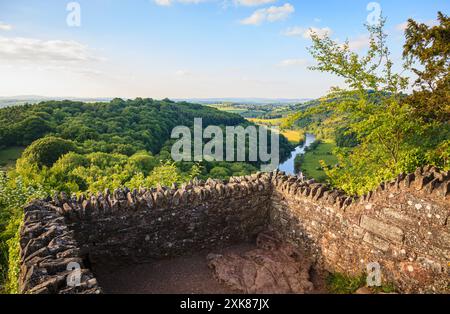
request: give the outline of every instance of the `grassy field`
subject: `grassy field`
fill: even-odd
[[[247,109],[241,108],[237,108],[229,105],[219,104],[213,104],[207,106],[212,107],[222,111],[226,111],[226,112],[239,114],[247,111]]]
[[[306,152],[302,157],[300,163],[300,170],[308,177],[316,179],[317,181],[324,182],[326,181],[327,177],[320,164],[320,160],[324,160],[327,165],[333,165],[337,163],[337,158],[331,153],[336,146],[334,142],[323,142],[318,145],[316,149]]]
[[[285,136],[288,140],[290,142],[295,145],[305,140],[305,135],[304,131],[300,129],[295,129],[297,130],[285,130],[281,131],[281,134]],[[254,123],[259,125],[263,125],[268,127],[275,126],[279,126],[283,120],[283,118],[269,119],[252,118],[248,118],[247,120]]]
[[[290,142],[295,145],[305,140],[305,135],[303,131],[301,130],[285,130],[281,132],[288,140]]]
[[[11,147],[4,149],[0,150],[0,169],[4,168],[13,167],[15,163],[15,162],[21,155],[24,149],[25,148],[19,147]]]
[[[248,118],[249,121],[260,125],[271,126],[276,126],[280,125],[280,124],[283,119],[284,118],[270,119],[269,119],[251,118]]]

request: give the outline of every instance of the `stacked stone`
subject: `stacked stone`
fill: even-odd
[[[175,184],[171,187],[143,188],[130,190],[127,187],[115,189],[112,194],[108,188],[103,192],[87,195],[83,194],[79,196],[73,195],[70,198],[64,193],[54,195],[50,203],[55,206],[59,207],[59,212],[64,215],[73,219],[86,219],[104,216],[113,215],[118,212],[131,211],[162,210],[172,207],[200,204],[206,200],[215,198],[236,196],[240,197],[248,195],[252,193],[265,191],[269,192],[271,187],[269,180],[271,174],[263,173],[255,173],[257,174],[239,177],[232,177],[227,181],[209,178],[206,182],[195,179],[183,185],[179,188]]]
[[[79,248],[72,231],[67,227],[65,219],[61,214],[61,208],[42,201],[35,201],[24,208],[24,222],[20,231],[20,269],[19,288],[22,293],[40,294],[45,293],[57,293],[61,294],[80,293],[92,294],[101,292],[96,280],[90,270],[84,267]],[[72,283],[68,284],[68,276],[73,274],[72,265],[80,265],[79,273],[81,276]]]
[[[300,177],[292,176],[286,176],[283,172],[275,171],[272,177],[272,183],[277,190],[302,199],[306,198],[319,203],[333,206],[339,209],[344,209],[358,200],[358,197],[346,195],[343,191],[336,189],[322,183],[316,183],[314,179],[306,180]]]
[[[342,192],[321,184],[292,177],[276,172],[272,179],[274,190],[272,194],[272,208],[270,225],[283,234],[284,240],[290,240],[307,249],[317,262],[330,271],[338,271],[356,275],[363,273],[368,262],[377,262],[381,263],[384,279],[395,283],[401,292],[448,292],[448,278],[450,271],[447,264],[450,259],[450,204],[448,199],[450,179],[449,172],[443,172],[431,166],[419,168],[413,173],[400,175],[394,180],[380,184],[378,188],[360,198],[346,195]]]
[[[46,201],[35,201],[25,208],[25,220],[21,232],[21,259],[20,282],[21,292],[40,293],[97,293],[101,291],[90,271],[84,267],[81,257],[90,252],[114,261],[124,256],[131,258],[177,256],[196,249],[205,249],[242,240],[255,235],[269,227],[281,234],[286,241],[290,241],[307,250],[318,265],[332,271],[340,271],[356,275],[364,271],[367,263],[375,261],[381,263],[384,278],[396,283],[401,292],[441,292],[447,290],[449,270],[446,264],[450,258],[450,215],[449,196],[450,174],[427,165],[409,174],[401,174],[394,180],[382,183],[377,189],[361,197],[351,196],[327,185],[278,171],[231,178],[226,181],[209,179],[205,181],[193,180],[181,186],[133,189],[123,188],[90,195],[71,196],[61,193]],[[82,279],[79,287],[68,287],[66,283],[68,273],[67,266],[72,261],[82,266]]]

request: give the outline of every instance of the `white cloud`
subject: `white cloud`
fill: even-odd
[[[432,19],[430,20],[426,20],[428,21],[422,22],[418,21],[419,23],[423,23],[430,27],[439,25],[439,24],[438,20]],[[398,31],[403,32],[406,30],[408,23],[407,21],[404,22],[396,25],[395,28]]]
[[[192,75],[190,74],[192,73],[186,70],[179,70],[175,72],[175,75],[181,77]]]
[[[395,27],[397,31],[401,31],[403,32],[406,28],[408,24],[408,22],[405,22],[401,23],[397,25],[395,26],[397,27]]]
[[[288,36],[294,37],[301,36],[303,35],[304,29],[300,27],[296,26],[294,27],[290,27],[283,32],[283,35]]]
[[[320,28],[314,27],[306,28],[295,26],[296,27],[291,27],[285,30],[283,33],[285,36],[298,37],[302,37],[306,39],[310,39],[312,34],[314,33],[318,35],[319,37],[330,36],[333,32],[331,28],[327,27]]]
[[[363,35],[351,40],[349,40],[348,45],[350,50],[359,50],[363,48],[368,47],[370,43],[370,39],[368,35]]]
[[[4,23],[0,21],[0,30],[7,31],[13,30],[12,29],[12,25]]]
[[[154,0],[154,1],[157,5],[164,6],[170,6],[172,4],[172,0]]]
[[[270,3],[276,2],[278,0],[234,0],[234,2],[236,5],[247,6],[257,6]]]
[[[93,55],[87,46],[75,41],[53,40],[45,40],[30,38],[13,37],[13,38],[4,37],[0,36],[0,57],[5,60],[12,61],[28,61],[32,62],[45,61],[52,62],[59,61],[68,62],[99,61],[101,59]]]
[[[314,18],[314,22],[319,23],[322,21],[320,18]]]
[[[160,6],[170,6],[176,2],[177,2],[185,4],[195,4],[207,1],[208,0],[154,0],[155,4],[159,5]]]
[[[55,72],[65,73],[70,72],[78,74],[80,74],[88,76],[97,76],[105,74],[102,71],[88,67],[73,66],[59,65],[44,65],[46,66],[41,66],[31,67],[31,70],[34,70],[48,72],[48,71]]]
[[[252,15],[240,21],[241,24],[248,25],[259,25],[266,21],[269,22],[273,22],[285,19],[296,10],[291,4],[287,3],[281,6],[273,6],[266,8],[256,10]]]
[[[284,67],[301,66],[308,64],[306,59],[299,58],[297,59],[286,59],[281,61],[278,65],[279,66]]]

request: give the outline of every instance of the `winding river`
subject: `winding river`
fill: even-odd
[[[295,175],[295,169],[294,162],[295,158],[297,155],[301,155],[305,153],[305,148],[309,147],[315,140],[315,136],[312,134],[307,133],[306,135],[305,142],[301,145],[296,147],[291,153],[291,154],[290,158],[281,164],[280,164],[278,168],[280,171],[284,171],[287,174]]]

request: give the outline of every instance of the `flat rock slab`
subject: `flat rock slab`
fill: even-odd
[[[292,245],[280,241],[273,235],[266,233],[260,233],[257,239],[257,247],[246,252],[238,254],[237,253],[213,254],[208,255],[208,265],[213,269],[215,277],[232,289],[244,293],[285,293],[308,293],[313,291],[314,287],[310,277],[310,272],[312,265],[311,261]]]
[[[143,264],[133,264],[119,267],[111,265],[95,265],[94,271],[100,285],[105,293],[116,294],[200,294],[208,293],[213,294],[230,294],[239,292],[216,280],[208,266],[206,257],[210,251],[198,252],[192,255],[159,260]],[[243,243],[221,250],[221,253],[226,254],[244,252],[255,248],[254,244]]]

